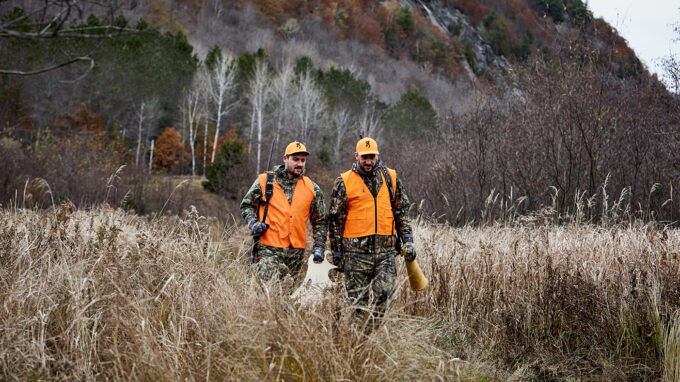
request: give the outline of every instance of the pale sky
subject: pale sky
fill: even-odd
[[[628,45],[635,51],[637,56],[646,66],[651,73],[657,73],[662,77],[662,71],[658,62],[661,57],[668,56],[671,51],[680,55],[680,42],[673,41],[676,37],[673,28],[674,24],[680,23],[680,0],[587,0],[587,4],[595,17],[601,17],[618,30],[620,35],[628,41]]]

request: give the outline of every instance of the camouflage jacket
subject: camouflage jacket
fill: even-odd
[[[314,196],[309,213],[309,217],[312,228],[314,243],[314,247],[318,247],[325,248],[327,232],[327,212],[322,191],[316,183],[312,182],[314,186]],[[257,214],[263,195],[259,180],[256,179],[244,197],[240,205],[241,213],[246,222],[250,227],[258,218]],[[276,181],[282,188],[290,204],[297,182],[299,177],[289,179],[286,173],[284,165],[280,165],[274,168]]]
[[[347,209],[348,205],[346,188],[341,176],[335,182],[330,202],[329,217],[329,235],[332,252],[377,253],[382,253],[394,250],[397,236],[372,235],[356,238],[343,238],[344,228],[347,215]],[[396,215],[402,235],[406,233],[413,234],[408,213],[410,203],[403,187],[401,180],[397,176],[395,201]],[[359,173],[367,187],[375,197],[382,183],[382,177],[379,176],[377,168],[382,165],[379,162],[371,173],[365,174],[360,169],[356,161],[352,167],[352,171]]]

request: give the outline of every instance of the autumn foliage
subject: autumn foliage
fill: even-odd
[[[186,163],[188,155],[184,149],[184,145],[180,140],[180,135],[178,131],[172,127],[168,127],[163,130],[156,142],[156,147],[154,153],[153,165],[155,169],[165,171],[169,173],[175,173],[180,167]]]
[[[380,2],[360,0],[341,0],[337,1],[321,0],[312,2],[295,0],[276,2],[265,0],[254,0],[262,14],[279,25],[281,31],[287,29],[283,27],[290,19],[299,20],[309,17],[319,17],[325,27],[336,30],[343,39],[354,38],[365,43],[377,45],[386,49],[391,56],[398,58],[410,57],[419,62],[428,63],[432,66],[441,68],[451,74],[457,73],[460,67],[458,62],[462,54],[462,48],[457,36],[450,36],[431,24],[429,20],[421,16],[419,12],[412,12],[410,8],[395,0],[391,0]]]
[[[215,156],[218,157],[222,146],[224,142],[231,141],[240,141],[238,137],[238,129],[236,125],[232,124],[227,132],[219,136],[217,142],[217,146]],[[201,158],[207,156],[207,161],[210,162],[212,158],[212,150],[214,139],[214,130],[208,134],[207,146],[199,151],[198,156]]]
[[[88,132],[93,133],[98,132],[102,132],[104,126],[102,117],[89,108],[85,103],[81,102],[67,113],[62,115],[58,118],[57,125],[58,130],[62,132]]]

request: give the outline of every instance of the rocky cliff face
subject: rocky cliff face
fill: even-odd
[[[463,45],[468,46],[474,57],[475,66],[473,69],[466,60],[464,64],[468,71],[472,76],[485,72],[497,73],[501,74],[506,72],[510,65],[506,58],[495,54],[489,42],[485,41],[474,26],[469,23],[458,9],[439,0],[403,0],[402,3],[411,7],[413,12],[418,12],[429,19],[433,25],[441,29],[451,35],[458,35]]]

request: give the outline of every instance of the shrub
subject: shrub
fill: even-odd
[[[171,127],[169,127],[164,129],[156,142],[156,148],[154,154],[153,165],[155,169],[171,173],[176,172],[180,167],[186,163],[187,154],[184,149],[184,146],[180,140],[180,135],[178,131]]]
[[[214,163],[207,166],[206,173],[207,180],[202,183],[204,188],[212,192],[227,195],[234,195],[238,190],[238,184],[235,168],[243,162],[243,144],[238,140],[230,140],[225,142],[221,145],[219,153],[216,158]]]
[[[390,110],[387,117],[387,125],[393,129],[395,134],[404,133],[415,135],[419,135],[425,133],[431,133],[437,130],[439,126],[439,116],[427,97],[421,95],[417,88],[412,88],[402,95],[400,99]]]

